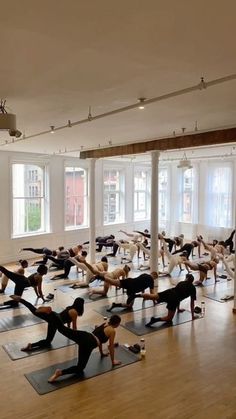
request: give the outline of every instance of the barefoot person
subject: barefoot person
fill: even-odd
[[[114,315],[106,322],[95,328],[92,333],[84,331],[70,329],[64,326],[59,317],[52,311],[50,321],[57,327],[58,331],[68,338],[74,341],[78,346],[78,364],[65,369],[57,369],[53,375],[48,380],[49,384],[55,381],[61,376],[74,374],[81,376],[89,360],[91,354],[94,349],[98,347],[100,352],[101,357],[109,355],[103,352],[102,344],[109,341],[109,345],[108,347],[111,360],[112,366],[121,365],[120,361],[115,359],[115,350],[114,341],[116,333],[116,328],[120,325],[121,319],[118,315]]]
[[[20,266],[13,272],[16,273],[20,275],[24,275],[25,271],[25,270],[28,266],[28,261],[26,260],[22,260],[22,258],[19,262]],[[9,279],[6,275],[3,274],[1,278],[1,286],[0,293],[4,293],[8,283]]]
[[[193,283],[194,278],[192,274],[187,274],[185,280],[178,283],[176,287],[169,289],[159,293],[153,294],[149,294],[145,293],[141,296],[146,300],[152,300],[158,304],[162,302],[166,302],[167,304],[168,314],[163,317],[151,317],[151,320],[145,325],[148,327],[155,323],[160,321],[163,322],[171,322],[175,314],[176,310],[179,312],[184,312],[180,308],[180,302],[186,298],[190,297],[190,307],[192,315],[192,321],[195,318],[194,313],[194,302],[196,299],[196,289]]]
[[[195,282],[195,285],[199,285],[202,286],[205,279],[207,279],[207,275],[209,270],[213,270],[214,273],[215,283],[220,281],[217,280],[217,274],[216,272],[217,264],[219,260],[219,259],[215,259],[217,258],[211,260],[202,262],[200,263],[196,263],[186,260],[184,263],[187,269],[188,268],[189,268],[194,271],[199,271],[200,275],[199,280]]]
[[[39,265],[37,272],[34,273],[27,277],[24,276],[8,270],[2,266],[0,266],[0,271],[8,278],[12,280],[15,284],[14,294],[20,296],[22,296],[23,293],[25,288],[29,287],[33,287],[36,295],[38,298],[42,298],[43,301],[46,302],[45,301],[42,289],[42,285],[43,275],[47,274],[48,268],[44,265]],[[18,302],[16,301],[11,300],[3,302],[3,305],[14,307],[18,307]]]
[[[48,322],[47,334],[45,339],[40,340],[32,343],[28,343],[26,347],[25,347],[20,350],[28,352],[42,348],[50,348],[53,340],[56,333],[57,329],[53,323],[47,321],[50,319],[48,315],[52,311],[52,307],[41,307],[37,308],[33,305],[27,301],[16,295],[12,295],[11,298],[15,301],[24,305],[36,316]],[[78,316],[82,316],[84,311],[84,298],[77,297],[74,301],[72,305],[68,306],[62,311],[58,315],[61,320],[63,324],[67,324],[68,328],[72,325],[72,330],[77,330],[77,320]]]
[[[71,288],[75,288],[73,289],[80,288],[89,287],[89,283],[93,280],[94,276],[93,272],[91,270],[90,271],[86,265],[75,258],[70,258],[69,260],[73,262],[74,265],[76,265],[77,269],[81,269],[84,273],[85,270],[86,274],[85,279],[82,281],[78,281],[71,286]],[[92,265],[95,270],[96,268],[96,271],[107,272],[108,270],[108,260],[106,256],[103,256],[100,261]],[[86,254],[87,256],[87,251]]]
[[[130,267],[127,265],[121,268],[117,268],[114,270],[110,272],[105,272],[97,271],[99,270],[93,268],[93,266],[89,264],[85,261],[84,263],[88,268],[95,276],[98,279],[103,279],[105,280],[103,288],[101,290],[97,289],[90,289],[89,293],[90,295],[97,294],[105,297],[107,295],[109,288],[110,284],[109,280],[121,280],[127,278],[130,271]]]
[[[110,285],[120,288],[127,291],[128,298],[126,303],[113,303],[108,311],[112,311],[111,310],[116,307],[123,307],[131,309],[133,305],[135,298],[141,296],[136,294],[142,292],[149,287],[151,295],[154,292],[154,281],[158,276],[157,272],[152,272],[151,275],[147,274],[142,274],[135,278],[123,278],[123,279],[111,277],[110,273],[105,273],[101,272],[96,276],[104,280],[104,289],[108,289]],[[90,265],[85,261],[83,262],[89,267]]]

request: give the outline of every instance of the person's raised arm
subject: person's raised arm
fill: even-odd
[[[135,234],[125,232],[124,230],[120,230],[120,232],[121,232],[127,236],[130,237],[132,237],[133,239],[134,235]]]
[[[142,235],[142,236],[147,238],[151,238],[151,234],[139,231],[137,231],[135,230],[134,232],[139,234]]]

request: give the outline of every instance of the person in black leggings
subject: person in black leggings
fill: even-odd
[[[27,307],[35,316],[40,318],[48,322],[48,325],[46,338],[29,344],[25,347],[20,350],[28,352],[42,348],[50,348],[52,342],[57,330],[53,322],[49,322],[49,317],[48,315],[51,311],[51,307],[41,307],[37,308],[33,305],[27,301],[16,295],[12,295],[11,298],[15,301],[19,302]],[[83,315],[84,311],[84,298],[77,297],[71,306],[67,306],[64,310],[59,313],[58,314],[63,324],[67,324],[69,328],[72,322],[72,327],[75,331],[77,328],[77,317]]]
[[[187,243],[183,245],[180,249],[176,250],[171,254],[174,255],[178,253],[181,253],[186,252],[187,258],[188,260],[194,248],[197,247],[198,247],[198,255],[200,259],[200,249],[201,243],[198,241],[192,241],[191,243]]]
[[[233,239],[235,232],[235,231],[234,229],[228,239],[227,238],[224,242],[224,246],[225,248],[229,247],[230,253],[233,253],[234,244]]]
[[[55,276],[51,278],[51,280],[58,279],[64,279],[68,278],[70,271],[71,267],[75,265],[75,263],[70,259],[68,259],[64,261],[64,267],[63,265],[64,271],[64,273],[56,275]],[[87,256],[87,252],[82,250],[81,255],[79,255],[75,256],[74,259],[79,260],[80,256],[85,257]]]
[[[78,364],[62,370],[57,369],[53,375],[49,378],[48,382],[52,383],[58,379],[61,375],[75,374],[79,376],[82,375],[85,368],[92,352],[98,346],[101,356],[107,356],[108,354],[104,353],[102,349],[102,344],[109,341],[109,352],[113,367],[122,363],[114,358],[114,341],[116,332],[115,329],[120,325],[121,319],[118,315],[112,315],[108,322],[102,324],[94,329],[92,333],[84,331],[70,329],[63,325],[63,324],[57,314],[53,312],[50,315],[50,321],[53,321],[54,325],[57,327],[58,331],[68,338],[74,341],[78,346]]]
[[[161,317],[151,317],[151,320],[144,326],[151,327],[153,323],[160,322],[164,322],[171,323],[177,309],[178,313],[184,312],[184,309],[180,309],[180,302],[186,298],[190,297],[190,307],[193,321],[196,318],[194,314],[194,303],[196,299],[196,289],[193,284],[194,278],[192,274],[188,273],[185,280],[180,282],[173,288],[167,289],[164,291],[154,294],[149,294],[145,293],[141,296],[146,300],[151,300],[159,304],[163,302],[167,302],[168,315]]]
[[[25,276],[8,270],[4,267],[0,265],[0,271],[5,274],[7,278],[11,279],[15,284],[14,294],[20,296],[22,296],[23,293],[25,288],[29,287],[33,287],[38,298],[42,298],[43,302],[47,301],[44,298],[42,290],[42,281],[43,277],[47,272],[47,267],[44,265],[39,265],[39,266],[36,273],[31,274],[29,277],[25,277]],[[10,301],[6,301],[2,304],[5,306],[5,305],[13,307],[17,307],[18,306],[18,302],[17,301],[9,300]]]
[[[37,254],[44,255],[43,259],[38,261],[34,262],[35,265],[42,264],[46,264],[50,256],[54,257],[58,255],[60,252],[64,251],[64,248],[65,247],[61,246],[56,250],[52,250],[46,247],[38,248],[31,248],[33,247],[23,248],[19,250],[22,251],[29,251],[33,252]],[[77,255],[78,253],[82,248],[81,244],[69,249],[68,250],[69,257],[73,257]]]

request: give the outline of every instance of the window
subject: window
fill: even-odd
[[[135,169],[134,174],[134,221],[145,220],[150,218],[150,170],[144,169]]]
[[[123,177],[122,171],[118,170],[104,170],[104,224],[114,223],[118,223],[123,221],[124,196]]]
[[[208,179],[207,181],[208,185],[207,198],[206,221],[209,226],[228,227],[232,227],[232,187],[233,169],[231,163],[225,163],[221,166],[211,165],[209,166]]]
[[[68,229],[76,228],[80,226],[87,226],[88,217],[87,204],[88,199],[87,188],[87,173],[84,169],[77,167],[65,167],[65,193],[66,197],[65,208],[65,228]]]
[[[168,172],[167,168],[162,168],[160,169],[159,170],[159,224],[161,227],[165,227],[167,222],[168,216]]]
[[[46,216],[48,213],[48,202],[45,193],[45,173],[46,171],[44,166],[40,166],[28,164],[22,164],[14,163],[12,166],[12,179],[13,201],[13,236],[25,235],[31,233],[46,232]]]
[[[191,169],[183,170],[181,176],[181,206],[180,221],[184,222],[189,223],[193,222],[193,205],[194,183],[194,171],[191,167]]]

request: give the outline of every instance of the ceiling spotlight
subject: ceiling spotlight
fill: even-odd
[[[68,120],[68,127],[71,128],[72,127],[71,120]]]
[[[50,131],[51,134],[55,134],[54,133],[55,126],[50,126],[51,130]]]
[[[139,103],[140,101],[139,108],[139,109],[143,110],[145,107],[144,108],[144,103],[146,99],[147,98],[138,98]]]
[[[206,84],[204,80],[204,77],[201,77],[201,80],[199,84],[199,89],[201,90],[206,89],[207,85],[206,87]]]
[[[109,145],[112,145],[112,141],[110,139],[108,142]]]
[[[90,105],[89,107],[88,120],[91,121],[92,121],[91,107]]]
[[[183,127],[182,130],[183,135],[184,134],[186,129],[186,128]]]
[[[194,131],[198,131],[198,124],[196,120],[195,123]]]
[[[187,158],[185,151],[183,157],[179,162],[179,163],[177,167],[185,170],[190,169],[192,169],[193,165],[192,167],[191,161],[187,159]]]

